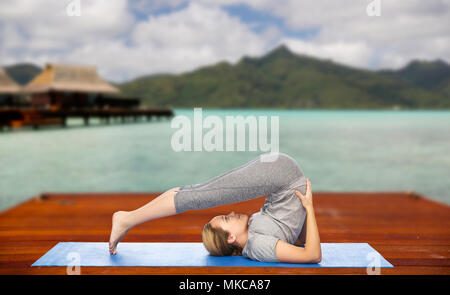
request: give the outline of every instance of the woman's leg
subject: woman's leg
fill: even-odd
[[[111,254],[115,254],[117,245],[120,241],[131,228],[141,223],[151,220],[176,214],[174,202],[174,197],[179,188],[178,187],[169,190],[160,195],[145,205],[133,211],[121,211],[114,213],[112,221],[112,227],[109,244],[109,249]]]
[[[303,175],[295,160],[288,156],[280,153],[276,160],[272,162],[267,162],[261,161],[261,156],[239,167],[233,169],[206,182],[201,184],[182,186],[174,199],[175,203],[176,213],[180,213],[187,210],[209,208],[221,205],[240,202],[268,195],[277,191],[282,187],[291,183]]]
[[[180,188],[177,187],[165,192],[147,204],[133,211],[119,211],[114,214],[112,220],[112,227],[109,244],[109,249],[111,254],[115,254],[117,245],[120,241],[131,228],[141,223],[158,218],[173,215],[177,213],[175,201],[175,196],[178,192]],[[258,161],[259,157],[241,166],[231,170],[204,183],[184,186],[181,189],[183,193],[182,197],[186,198],[193,193],[197,194],[197,198],[204,198],[206,202],[209,195],[209,199],[220,196],[218,194],[217,188],[223,186],[224,180],[227,180],[233,174],[244,174],[243,171],[254,163]],[[207,192],[212,188],[216,188],[214,196],[208,193]],[[226,189],[221,194],[226,197],[227,194]],[[258,197],[264,195],[264,192],[260,195],[256,195],[253,197]],[[237,187],[234,191],[236,193],[238,189]],[[195,209],[200,209],[203,207],[201,206]],[[189,201],[192,203],[192,197]],[[181,205],[186,208],[185,204]]]

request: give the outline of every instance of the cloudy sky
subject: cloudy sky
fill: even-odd
[[[166,73],[179,73],[224,60],[234,63],[244,56],[261,56],[283,42],[293,51],[317,57],[331,59],[336,62],[356,67],[373,69],[402,67],[412,59],[434,60],[439,58],[450,63],[450,0],[241,0],[129,0],[0,0],[0,65],[8,65],[20,62],[32,62],[42,66],[47,62],[97,65],[100,73],[110,80],[123,81],[145,74]],[[380,12],[380,16],[369,16],[376,12]]]

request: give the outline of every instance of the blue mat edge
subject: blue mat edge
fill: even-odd
[[[296,267],[317,268],[367,268],[367,266],[322,266],[319,264],[307,264],[285,263],[270,263],[266,262],[254,261],[249,259],[251,263],[261,265],[250,265],[230,266],[225,267],[290,267],[292,268]],[[65,244],[88,243],[108,243],[106,242],[59,242],[49,250],[31,265],[30,267],[66,267],[67,265],[62,266],[60,265],[41,265],[39,262],[43,260],[59,247],[63,246]],[[381,261],[382,266],[379,268],[394,268],[394,265],[392,264],[386,259],[375,249],[371,245],[367,243],[320,243],[323,244],[357,244],[366,245],[374,251],[379,254]],[[119,267],[224,267],[226,266],[217,266],[213,265],[203,266],[194,265],[190,266],[152,266],[132,265],[126,266],[116,266]],[[83,266],[86,267],[113,267],[111,266]],[[153,243],[151,242],[134,242],[136,243]],[[163,242],[166,243],[181,243],[179,242]],[[127,242],[127,244],[132,244],[133,242]],[[160,242],[152,242],[155,243],[162,243]],[[191,242],[194,243],[198,244],[198,242]]]

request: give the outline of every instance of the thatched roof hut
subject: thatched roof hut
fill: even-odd
[[[47,64],[44,70],[23,88],[24,92],[31,93],[54,92],[66,92],[89,93],[102,93],[107,94],[118,93],[119,89],[110,84],[101,78],[98,74],[95,66],[64,65],[60,64]]]
[[[20,91],[20,86],[7,75],[6,71],[2,68],[0,68],[0,94],[18,94]]]

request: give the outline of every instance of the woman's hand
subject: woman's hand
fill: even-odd
[[[307,178],[306,181],[306,193],[304,197],[298,190],[295,190],[296,195],[300,198],[301,201],[303,206],[308,210],[313,208],[313,200],[311,188],[311,184]]]

